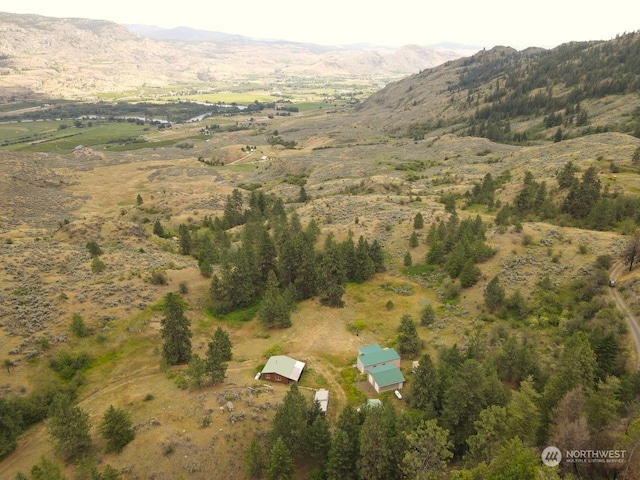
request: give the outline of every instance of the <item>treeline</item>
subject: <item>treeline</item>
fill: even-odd
[[[45,120],[53,118],[62,119],[72,119],[95,116],[115,120],[119,117],[139,117],[149,119],[165,119],[173,123],[184,122],[196,117],[210,113],[214,115],[221,114],[240,114],[251,113],[246,109],[241,109],[236,105],[226,106],[222,105],[180,101],[159,104],[150,102],[130,103],[121,101],[114,103],[101,101],[92,103],[80,102],[59,103],[49,108],[30,111],[13,117],[7,117],[8,120],[30,119],[35,120]]]
[[[297,213],[287,215],[282,199],[266,195],[262,192],[252,191],[245,209],[245,198],[237,188],[227,197],[222,217],[205,218],[201,225],[187,226],[183,224],[178,228],[180,253],[197,257],[202,275],[212,278],[210,290],[211,309],[216,314],[224,314],[260,303],[260,317],[267,327],[285,327],[290,325],[290,313],[296,302],[316,296],[327,306],[340,307],[347,282],[364,282],[385,269],[384,251],[377,239],[371,243],[362,236],[355,241],[352,232],[339,243],[332,234],[327,234],[321,248],[316,247],[321,231],[314,219],[304,228]],[[153,232],[160,236],[166,236],[163,225],[157,220]],[[241,226],[241,232],[236,232],[239,241],[232,244],[230,230]],[[213,264],[219,265],[218,272],[213,273]]]

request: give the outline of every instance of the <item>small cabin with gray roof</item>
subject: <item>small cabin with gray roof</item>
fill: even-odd
[[[284,355],[279,355],[270,357],[261,372],[259,377],[260,379],[279,383],[288,384],[292,382],[298,382],[305,367],[305,363],[294,359]]]

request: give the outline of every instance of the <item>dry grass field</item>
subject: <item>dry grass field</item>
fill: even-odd
[[[301,384],[311,400],[314,388],[330,389],[329,418],[335,419],[343,405],[353,401],[352,386],[345,383],[341,372],[352,369],[358,346],[374,342],[393,346],[402,314],[418,319],[422,306],[428,301],[437,307],[438,321],[430,327],[417,327],[428,352],[435,354],[440,346],[465,343],[475,334],[489,335],[495,326],[478,320],[483,310],[482,292],[488,281],[498,273],[508,280],[507,291],[521,290],[526,297],[545,272],[559,282],[575,277],[600,254],[620,255],[626,239],[616,234],[525,222],[522,231],[489,229],[488,241],[499,253],[480,267],[483,275],[477,286],[464,291],[458,303],[441,302],[442,277],[431,275],[408,276],[401,267],[405,251],[411,250],[414,263],[422,263],[427,248],[423,243],[409,250],[414,215],[420,211],[425,219],[422,241],[430,224],[445,216],[438,197],[447,192],[464,192],[488,172],[498,175],[508,169],[515,180],[531,169],[538,181],[551,180],[566,161],[573,160],[583,169],[594,163],[605,170],[611,161],[627,164],[637,142],[624,135],[604,134],[547,146],[520,148],[446,134],[421,141],[375,137],[362,126],[321,113],[302,118],[278,120],[268,128],[277,127],[284,138],[299,142],[293,151],[268,146],[266,132],[243,131],[195,141],[192,149],[163,148],[111,153],[86,149],[69,154],[5,154],[0,179],[0,338],[3,356],[17,363],[12,372],[0,371],[1,391],[26,394],[52,377],[49,361],[61,347],[88,352],[93,360],[80,390],[79,405],[91,415],[96,451],[103,447],[95,426],[109,404],[127,409],[136,425],[136,439],[120,454],[99,454],[100,461],[122,470],[126,479],[173,479],[244,478],[241,453],[254,434],[264,434],[286,387],[257,383],[253,377],[270,353],[286,354],[308,363]],[[178,255],[177,240],[156,238],[151,232],[155,217],[169,228],[221,214],[226,196],[240,184],[256,184],[283,197],[305,223],[315,218],[323,232],[380,240],[388,253],[388,271],[365,284],[347,286],[344,309],[323,308],[315,298],[301,303],[292,316],[292,328],[265,332],[258,320],[233,322],[212,318],[203,309],[210,281],[200,276],[195,259]],[[176,387],[177,370],[160,371],[159,300],[186,283],[194,350],[202,355],[217,325],[227,329],[234,347],[225,385],[190,391]],[[53,456],[45,423],[38,424],[20,436],[17,449],[0,464],[0,478],[12,478],[18,470],[27,471],[43,455]],[[93,240],[103,248],[104,273],[91,273],[91,258],[84,244]],[[72,313],[79,313],[94,333],[79,340],[69,332]],[[621,173],[615,183],[603,174],[602,181],[634,192],[639,188],[637,175]],[[288,176],[303,176],[311,202],[295,203],[300,187],[287,181]],[[169,282],[164,286],[152,285],[147,278],[154,269],[166,270]],[[239,149],[245,145],[258,145],[256,156],[270,158],[256,163]],[[196,160],[225,158],[225,167],[210,167]],[[511,184],[498,194],[508,202],[517,187]],[[189,136],[193,125],[170,134]],[[219,410],[230,399],[235,412]],[[478,214],[473,209],[458,211],[461,217]],[[409,378],[409,358],[402,365]],[[357,336],[351,326],[357,322],[360,328]],[[71,477],[74,465],[64,466]]]

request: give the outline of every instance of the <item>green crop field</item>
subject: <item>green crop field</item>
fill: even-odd
[[[53,152],[66,153],[70,152],[79,145],[88,146],[95,148],[128,144],[153,128],[146,125],[139,125],[129,122],[113,122],[93,121],[80,128],[75,127],[71,121],[46,121],[42,122],[24,122],[17,124],[0,124],[0,141],[4,150],[28,152]]]

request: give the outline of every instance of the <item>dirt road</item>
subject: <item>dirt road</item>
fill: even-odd
[[[611,288],[610,291],[612,296],[615,301],[617,306],[625,316],[628,325],[634,341],[636,352],[636,369],[640,369],[640,327],[633,313],[629,308],[617,288]],[[611,269],[611,279],[617,280],[626,267],[623,263],[618,263]]]

